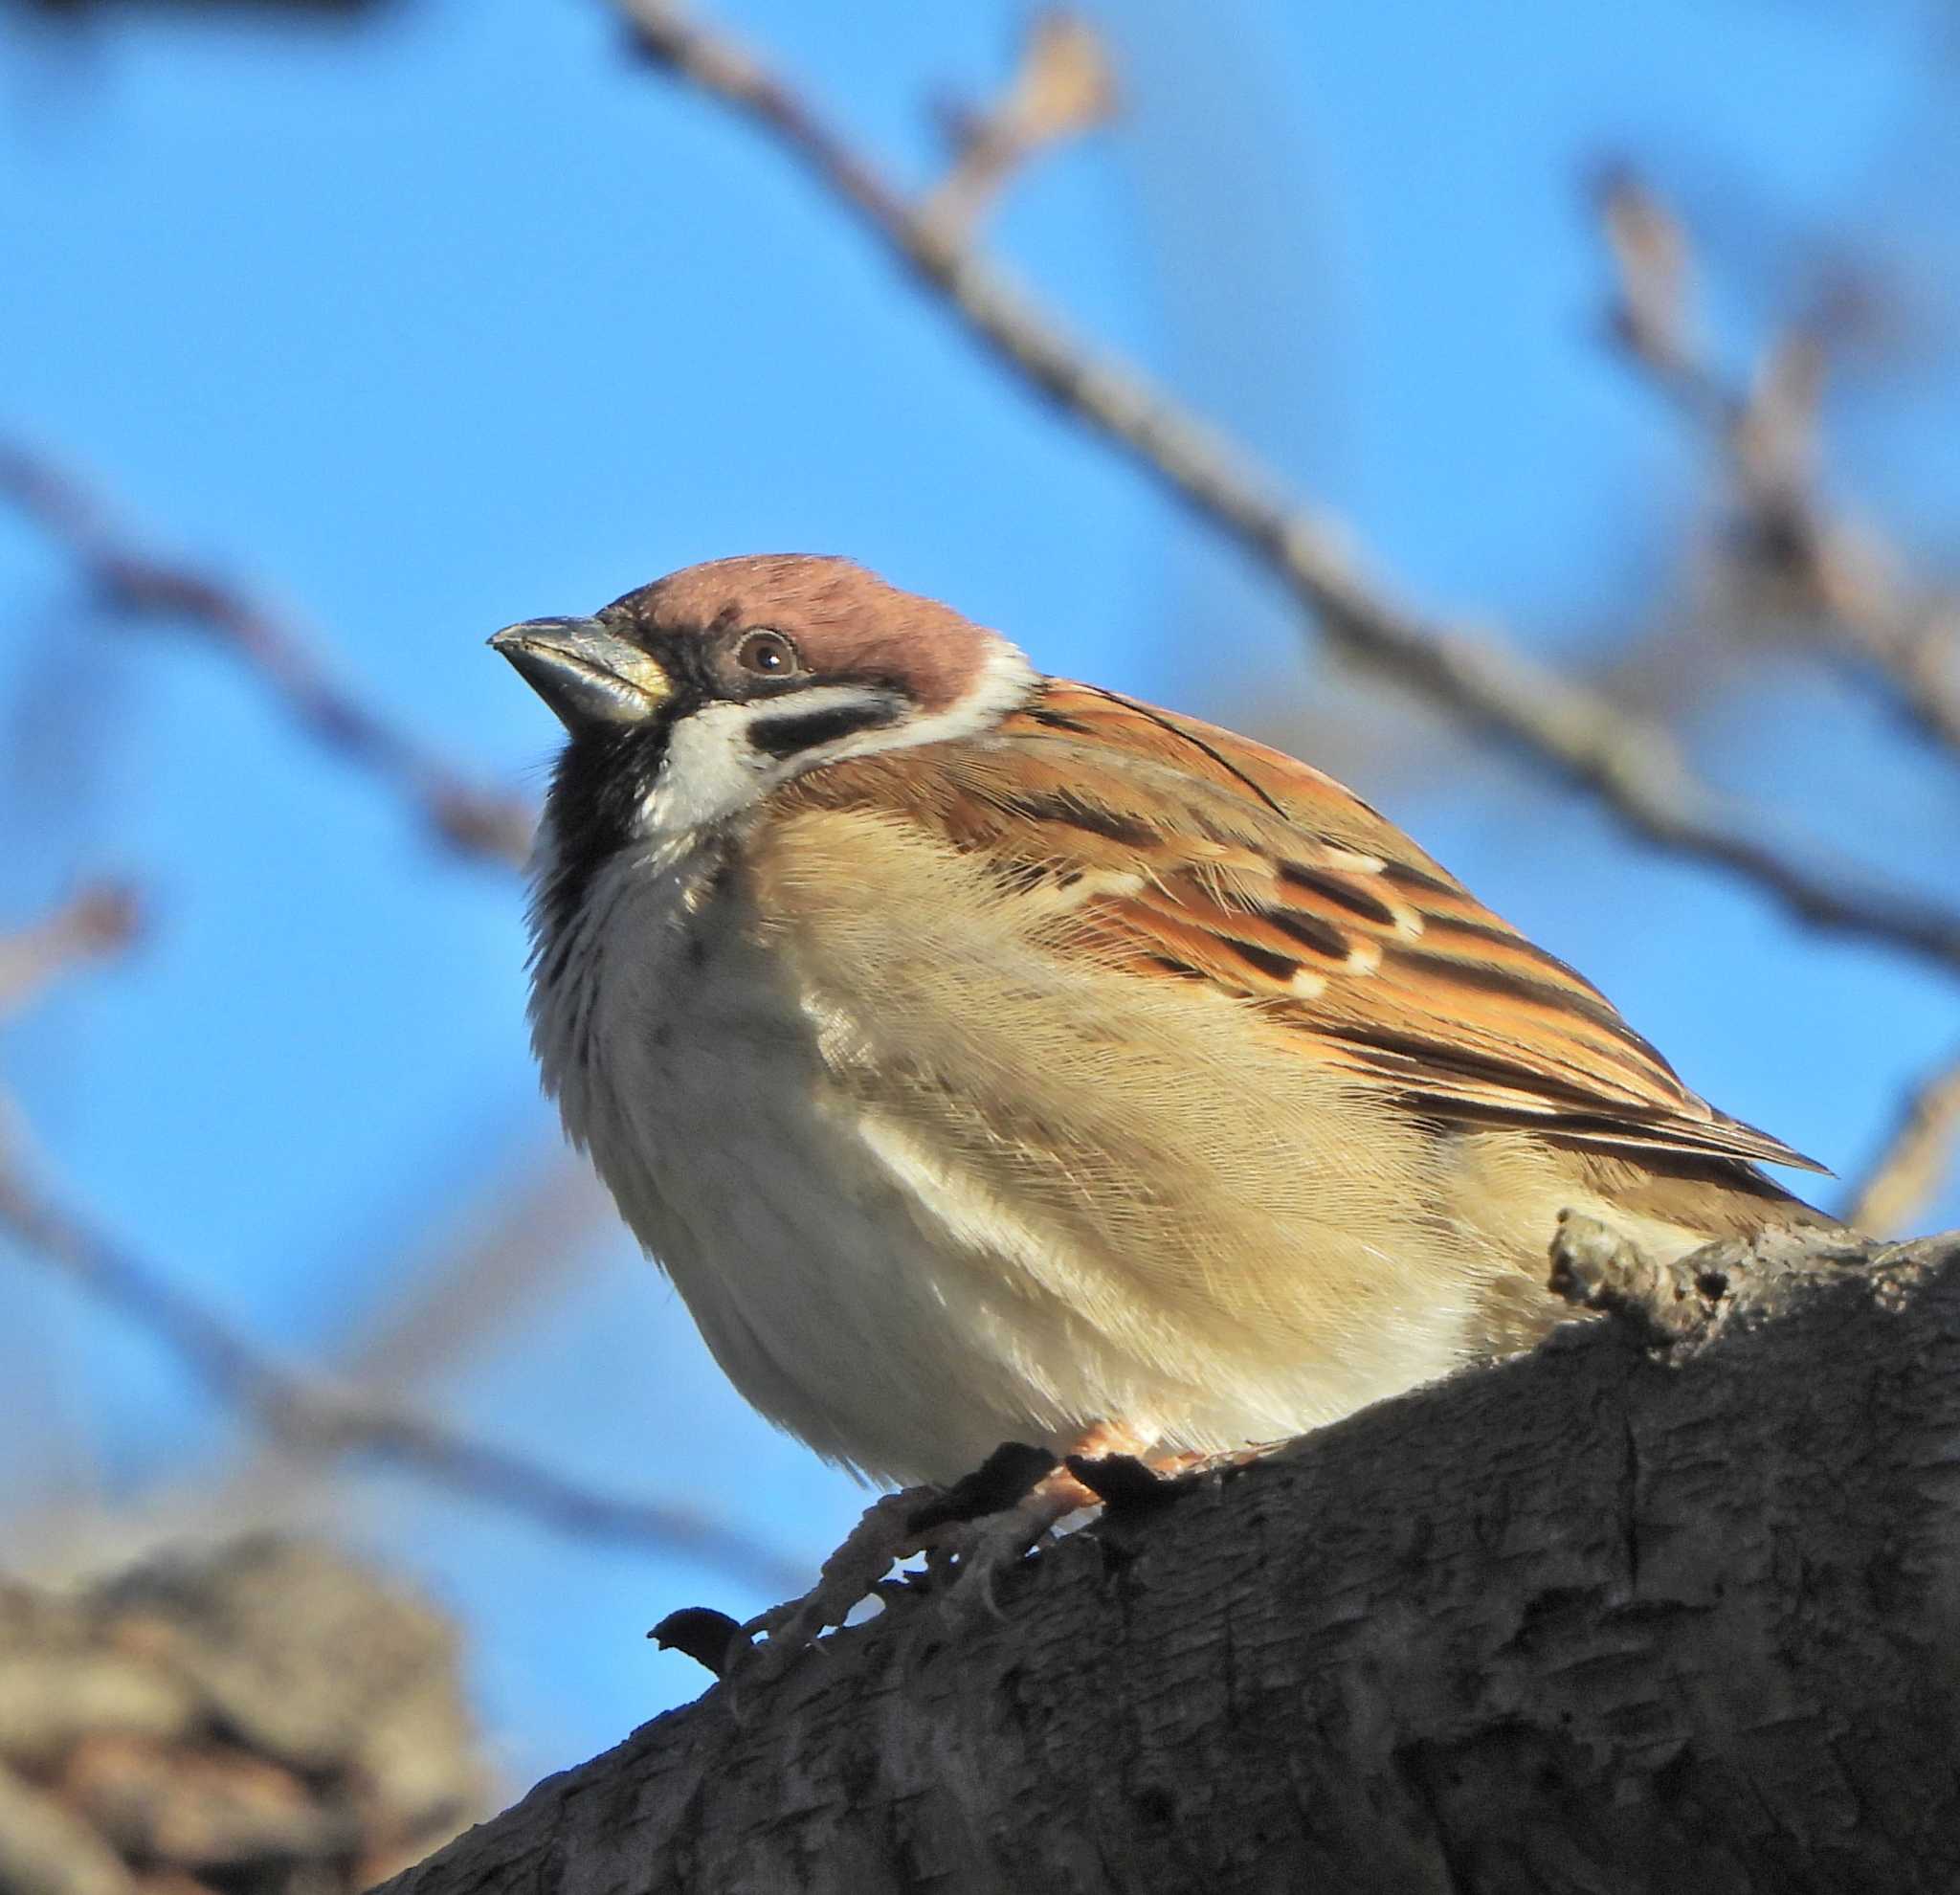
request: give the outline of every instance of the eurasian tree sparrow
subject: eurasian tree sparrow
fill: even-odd
[[[1565,1206],[1601,1215],[1660,1256],[1776,1223],[1836,1229],[1755,1168],[1810,1161],[1703,1102],[1585,979],[1497,918],[1392,824],[1329,777],[1237,735],[1092,686],[1040,675],[1008,640],[838,558],[767,556],[721,560],[666,577],[586,617],[513,625],[492,640],[568,726],[536,853],[532,1031],[546,1083],[642,1244],[672,1275],[721,1366],[755,1407],[826,1457],[881,1481],[950,1483],[1009,1438],[1067,1451],[1088,1437],[1168,1457],[1282,1438],[1535,1336],[1570,1311],[1545,1288],[1548,1244]]]

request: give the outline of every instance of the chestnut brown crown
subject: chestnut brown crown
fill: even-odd
[[[847,558],[803,554],[759,554],[718,559],[680,569],[624,595],[599,612],[598,620],[656,653],[673,641],[727,640],[755,630],[771,630],[788,640],[814,680],[876,682],[901,688],[922,713],[942,713],[959,702],[1006,641],[939,601],[901,590]]]

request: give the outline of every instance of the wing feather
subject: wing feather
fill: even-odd
[[[1389,821],[1325,774],[1235,733],[1085,685],[1051,679],[1036,697],[988,735],[830,763],[778,792],[785,804],[874,809],[937,829],[954,848],[979,852],[1009,885],[1043,879],[1079,891],[1071,942],[1140,978],[1193,980],[1263,1012],[1299,1036],[1300,1052],[1444,1122],[1524,1125],[1585,1145],[1759,1160],[1821,1170],[1779,1141],[1707,1105],[1583,976],[1503,923]]]

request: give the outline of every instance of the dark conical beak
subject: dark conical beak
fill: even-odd
[[[599,724],[629,725],[646,718],[674,692],[673,680],[643,649],[608,631],[598,620],[587,618],[544,618],[508,626],[492,635],[488,645],[507,658],[569,731]]]

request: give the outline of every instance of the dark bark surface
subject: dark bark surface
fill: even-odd
[[[1948,1237],[1740,1287],[1690,1274],[1673,1294],[1705,1293],[1717,1319],[1669,1350],[1625,1316],[1567,1327],[1535,1352],[1372,1409],[1249,1468],[1073,1535],[1000,1586],[1003,1620],[953,1636],[937,1603],[919,1599],[835,1639],[730,1709],[725,1685],[657,1720],[388,1885],[392,1895],[882,1890],[1551,1892],[1952,1891],[1960,1880],[1960,1243]]]

